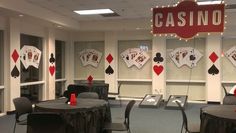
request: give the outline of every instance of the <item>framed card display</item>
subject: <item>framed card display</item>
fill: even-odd
[[[176,101],[178,101],[184,109],[185,107],[187,102],[188,96],[186,95],[170,95],[168,99],[167,103],[165,107],[165,109],[179,109],[178,104],[177,106]]]
[[[145,107],[152,108],[156,108],[160,106],[162,99],[162,95],[152,94],[146,94],[142,101],[140,102],[139,107]]]

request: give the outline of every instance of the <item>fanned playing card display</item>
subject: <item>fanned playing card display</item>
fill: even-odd
[[[183,65],[187,65],[188,67],[192,68],[197,65],[197,63],[202,57],[203,56],[198,50],[191,47],[182,47],[174,49],[172,52],[171,51],[169,55],[172,60],[176,65],[178,67],[182,67]]]
[[[230,60],[232,64],[236,67],[236,46],[234,46],[230,48],[226,53],[226,57]]]
[[[85,49],[81,51],[80,50],[79,54],[82,65],[85,66],[90,65],[94,67],[98,67],[98,65],[101,59],[102,55],[102,53],[94,49]]]
[[[142,68],[149,59],[151,57],[144,51],[143,51],[139,48],[130,48],[128,49],[127,49],[120,54],[120,55],[128,67],[130,67],[134,65],[140,69],[141,68]]]
[[[40,63],[41,55],[41,51],[37,48],[33,46],[25,45],[21,48],[20,58],[22,63],[26,70],[29,66],[35,66],[33,67],[38,68]]]

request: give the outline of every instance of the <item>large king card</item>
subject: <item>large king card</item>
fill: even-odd
[[[148,61],[150,57],[146,52],[142,51],[143,52],[139,52],[138,55],[136,55],[134,59],[134,63],[139,69],[144,66],[144,64]]]

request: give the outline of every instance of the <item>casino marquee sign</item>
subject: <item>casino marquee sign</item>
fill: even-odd
[[[224,12],[225,8],[224,10],[225,5],[223,4],[205,5],[198,5],[195,1],[185,0],[174,7],[154,8],[153,9],[153,34],[168,34],[168,33],[172,34],[174,33],[178,35],[179,37],[184,38],[190,38],[194,37],[197,33],[202,32],[223,32],[224,30],[224,16],[225,18]]]

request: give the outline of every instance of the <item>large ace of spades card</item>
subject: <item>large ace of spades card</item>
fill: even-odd
[[[227,59],[228,58],[234,66],[236,66],[236,46],[235,46],[231,48],[226,52]]]

